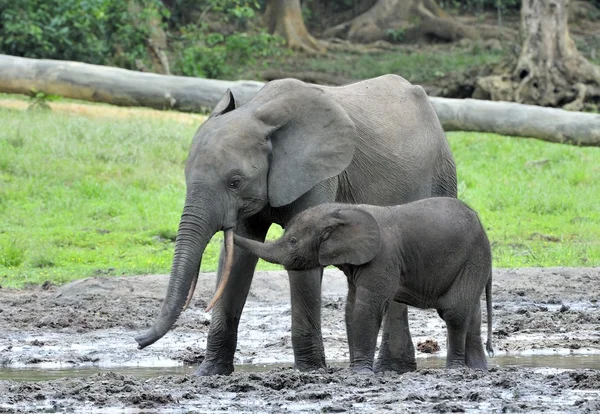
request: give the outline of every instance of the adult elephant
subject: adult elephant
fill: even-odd
[[[234,96],[228,91],[194,137],[185,169],[187,194],[178,232],[169,285],[160,314],[151,329],[136,338],[140,350],[161,338],[172,326],[193,294],[204,249],[213,235],[222,229],[225,233],[225,244],[219,264],[217,292],[210,305],[215,304],[208,337],[205,357],[196,375],[230,374],[233,370],[239,320],[246,300],[258,258],[242,249],[233,249],[233,230],[244,237],[263,241],[272,222],[285,227],[296,214],[310,207],[327,202],[362,203],[380,205],[394,205],[434,196],[456,197],[456,169],[449,146],[437,117],[423,89],[395,75],[387,75],[341,87],[323,87],[288,79],[270,82],[250,101],[236,110]],[[296,368],[304,371],[326,367],[320,325],[322,267],[306,271],[289,271],[292,311],[292,340]],[[386,313],[377,369],[403,371],[416,369],[414,349],[408,330],[406,305],[393,303]]]

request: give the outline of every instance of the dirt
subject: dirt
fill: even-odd
[[[115,119],[130,118],[157,118],[170,119],[178,122],[187,124],[198,125],[208,118],[203,115],[178,112],[174,111],[165,111],[148,108],[138,107],[120,107],[106,104],[85,102],[81,101],[75,102],[59,102],[47,102],[47,104],[54,113],[64,113],[90,117],[99,117]],[[17,110],[27,110],[33,102],[22,99],[17,99],[4,96],[0,98],[0,107]]]
[[[442,370],[446,349],[445,327],[435,311],[411,309],[409,317],[414,344],[423,344],[417,351],[418,371],[401,375],[389,373],[366,376],[352,375],[347,368],[348,355],[343,316],[346,283],[342,273],[328,269],[324,278],[323,299],[323,337],[330,368],[312,374],[294,371],[290,335],[289,285],[283,272],[258,272],[240,323],[236,373],[226,377],[199,378],[192,375],[195,365],[202,360],[211,316],[203,311],[215,283],[214,274],[201,274],[193,305],[179,318],[176,328],[155,344],[139,352],[133,338],[148,326],[160,309],[168,277],[163,275],[89,278],[60,287],[48,284],[23,290],[0,289],[0,413],[32,411],[55,412],[75,411],[108,412],[121,408],[131,412],[171,412],[198,411],[271,412],[304,411],[338,412],[353,411],[453,412],[476,411],[537,412],[599,412],[600,401],[600,268],[530,268],[522,269],[494,269],[494,344],[496,356],[489,359],[490,371]]]

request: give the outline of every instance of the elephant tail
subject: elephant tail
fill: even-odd
[[[494,352],[492,344],[492,271],[490,268],[490,272],[489,276],[488,281],[485,288],[486,301],[487,315],[487,336],[486,349],[489,356],[493,356]]]

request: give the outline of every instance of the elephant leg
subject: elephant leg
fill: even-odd
[[[234,250],[233,264],[230,278],[222,296],[213,309],[207,342],[205,358],[194,375],[205,376],[231,374],[234,370],[233,363],[237,342],[238,327],[240,318],[249,290],[258,258],[240,247]],[[236,232],[246,237],[264,241],[269,225],[265,224],[251,226],[248,222],[236,227]],[[225,255],[223,249],[220,256],[217,285],[220,281],[223,269]]]
[[[288,271],[290,284],[292,311],[292,342],[295,359],[295,368],[302,371],[315,370],[326,367],[324,350],[321,331],[321,287],[323,267],[306,271]]]
[[[385,295],[372,292],[359,286],[357,289],[352,324],[352,342],[354,362],[352,366],[352,371],[356,373],[365,374],[374,374],[373,366],[378,333],[380,329],[383,318],[385,305],[387,298]]]
[[[347,336],[349,351],[350,367],[352,367],[354,363],[354,355],[352,327],[352,324],[355,302],[356,287],[349,283],[349,289],[345,309],[345,320]]]
[[[407,305],[394,301],[390,301],[388,309],[384,319],[384,323],[382,336],[382,340],[376,364],[376,372],[389,371],[394,371],[401,373],[416,370],[416,366],[415,351],[408,324],[408,314]]]
[[[465,361],[467,366],[471,368],[487,370],[487,359],[485,354],[481,337],[481,306],[478,301],[476,306],[473,310],[471,315],[470,322],[466,337],[466,359]]]
[[[325,356],[321,330],[321,288],[323,268],[319,268],[306,271],[288,271],[290,286],[292,313],[292,344],[294,352],[296,369],[303,371],[317,370],[326,367]],[[299,213],[311,207],[325,203],[334,201],[337,187],[337,177],[319,183],[319,184],[299,198],[293,208],[289,211],[286,222]]]
[[[465,350],[465,344],[467,331],[466,326],[447,323],[448,336],[447,334],[448,342],[448,346],[446,368],[452,368],[461,367],[466,365]]]
[[[466,365],[466,338],[470,320],[470,314],[469,310],[465,304],[457,304],[448,300],[448,297],[453,297],[452,291],[447,294],[446,301],[447,305],[437,311],[445,321],[447,328],[447,355],[446,368],[454,368]]]

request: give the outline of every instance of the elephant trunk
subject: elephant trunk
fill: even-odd
[[[245,249],[254,254],[260,258],[268,262],[278,264],[283,264],[282,259],[278,253],[277,245],[276,247],[277,242],[271,242],[263,243],[258,241],[245,238],[240,236],[236,234],[234,237],[234,243],[239,246]]]
[[[154,343],[167,333],[190,301],[195,289],[203,253],[206,246],[219,227],[207,219],[212,216],[207,212],[194,210],[191,206],[186,206],[182,215],[177,236],[174,257],[167,292],[160,314],[148,331],[136,337],[139,350]]]

